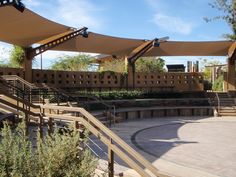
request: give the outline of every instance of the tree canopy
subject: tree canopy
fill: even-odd
[[[218,73],[217,77],[213,82],[212,79],[212,67],[207,67],[205,66],[221,65],[222,63],[220,61],[216,60],[209,61],[206,59],[201,59],[200,61],[201,67],[202,65],[201,69],[201,73],[202,71],[204,75],[204,79],[208,81],[210,83],[212,83],[212,89],[215,91],[223,91],[223,72]],[[220,70],[222,71],[223,69],[221,68]]]
[[[125,60],[121,59],[114,59],[114,60],[107,62],[103,63],[101,67],[100,66],[100,71],[110,71],[122,73],[126,72],[125,69]]]
[[[94,58],[88,55],[80,54],[73,56],[65,55],[61,57],[60,57],[59,61],[56,61],[52,63],[51,69],[56,70],[73,71],[86,71],[88,70],[90,65],[94,59]]]
[[[224,35],[227,39],[236,40],[236,0],[214,0],[214,2],[209,4],[211,7],[220,11],[224,14],[213,17],[210,17],[212,18],[206,17],[204,18],[206,22],[209,22],[213,20],[217,20],[220,19],[225,21],[230,27],[232,31],[232,34],[224,34]]]
[[[162,58],[150,57],[142,57],[138,59],[135,64],[136,72],[163,72],[164,70],[165,62]],[[125,62],[124,59],[119,59],[108,62],[107,62],[102,65],[102,70],[105,71],[111,71],[123,73],[126,72]]]
[[[12,67],[13,67],[17,68],[22,67],[24,58],[24,51],[21,47],[14,45],[11,51],[10,52],[10,59],[8,63],[7,62],[7,66]]]
[[[164,70],[165,62],[162,58],[152,57],[142,57],[138,59],[135,64],[136,70],[136,72],[163,72]]]

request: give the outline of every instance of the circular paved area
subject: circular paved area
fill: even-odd
[[[236,176],[236,121],[232,121],[221,119],[221,120],[213,118],[215,120],[206,121],[178,122],[165,122],[164,124],[151,126],[136,131],[131,137],[131,142],[140,150],[153,157],[158,161],[158,159],[162,159],[167,162],[191,169],[204,172],[210,176],[232,177]],[[195,174],[189,176],[199,176]],[[155,165],[155,160],[153,162]]]

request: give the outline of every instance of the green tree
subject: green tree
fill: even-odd
[[[163,72],[164,70],[165,62],[162,58],[150,57],[140,57],[135,63],[135,68],[136,72]],[[105,62],[102,66],[102,71],[112,71],[116,72],[125,73],[126,71],[125,63],[124,59],[119,59],[108,62]]]
[[[135,64],[136,72],[164,72],[165,70],[164,71],[165,62],[162,58],[150,57],[142,57],[138,59]]]
[[[24,58],[24,50],[22,49],[23,48],[15,45],[14,45],[11,51],[10,52],[10,59],[8,63],[7,62],[7,66],[12,67],[13,67],[17,68],[22,67]]]
[[[204,80],[209,81],[207,82],[212,84],[212,90],[217,91],[223,91],[223,84],[224,80],[223,76],[223,72],[218,74],[220,74],[221,75],[217,75],[217,77],[215,81],[213,83],[212,79],[212,76],[213,72],[212,74],[213,67],[210,67],[208,66],[221,65],[223,64],[221,62],[217,60],[209,61],[206,59],[200,59],[201,71],[202,73],[203,71],[204,79]]]
[[[73,71],[86,71],[88,70],[90,65],[94,59],[94,58],[88,55],[78,54],[80,55],[73,56],[69,56],[67,55],[60,57],[59,61],[56,61],[52,63],[51,69],[56,70]]]
[[[200,71],[203,72],[204,76],[204,79],[210,81],[211,81],[212,77],[212,67],[207,67],[209,66],[218,65],[222,65],[222,63],[220,61],[216,60],[209,61],[208,59],[200,59],[200,67],[201,65]]]
[[[204,18],[206,22],[209,22],[213,20],[217,20],[220,19],[225,21],[230,27],[232,31],[232,34],[224,34],[224,37],[228,38],[226,39],[236,40],[236,0],[216,0],[212,3],[209,3],[209,4],[211,7],[220,11],[224,14],[223,15],[219,15],[211,18],[206,17]]]
[[[100,66],[100,71],[111,71],[121,73],[127,72],[125,70],[125,60],[123,59],[114,59],[114,60],[103,63],[101,67]]]
[[[223,91],[223,83],[224,79],[223,81],[223,75],[222,75],[218,77],[213,84],[212,89],[215,91]]]

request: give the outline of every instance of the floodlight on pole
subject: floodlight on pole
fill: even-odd
[[[25,9],[25,5],[20,1],[22,0],[0,0],[0,7],[7,6],[11,6],[15,7],[18,11],[23,12]]]

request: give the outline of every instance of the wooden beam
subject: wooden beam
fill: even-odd
[[[234,42],[230,47],[228,51],[228,55],[230,59],[235,52],[236,46],[236,42]]]
[[[144,42],[144,43],[133,50],[128,57],[128,61],[131,63],[135,63],[136,60],[147,52],[152,49],[154,45],[152,44],[158,39],[152,39],[154,40]]]

